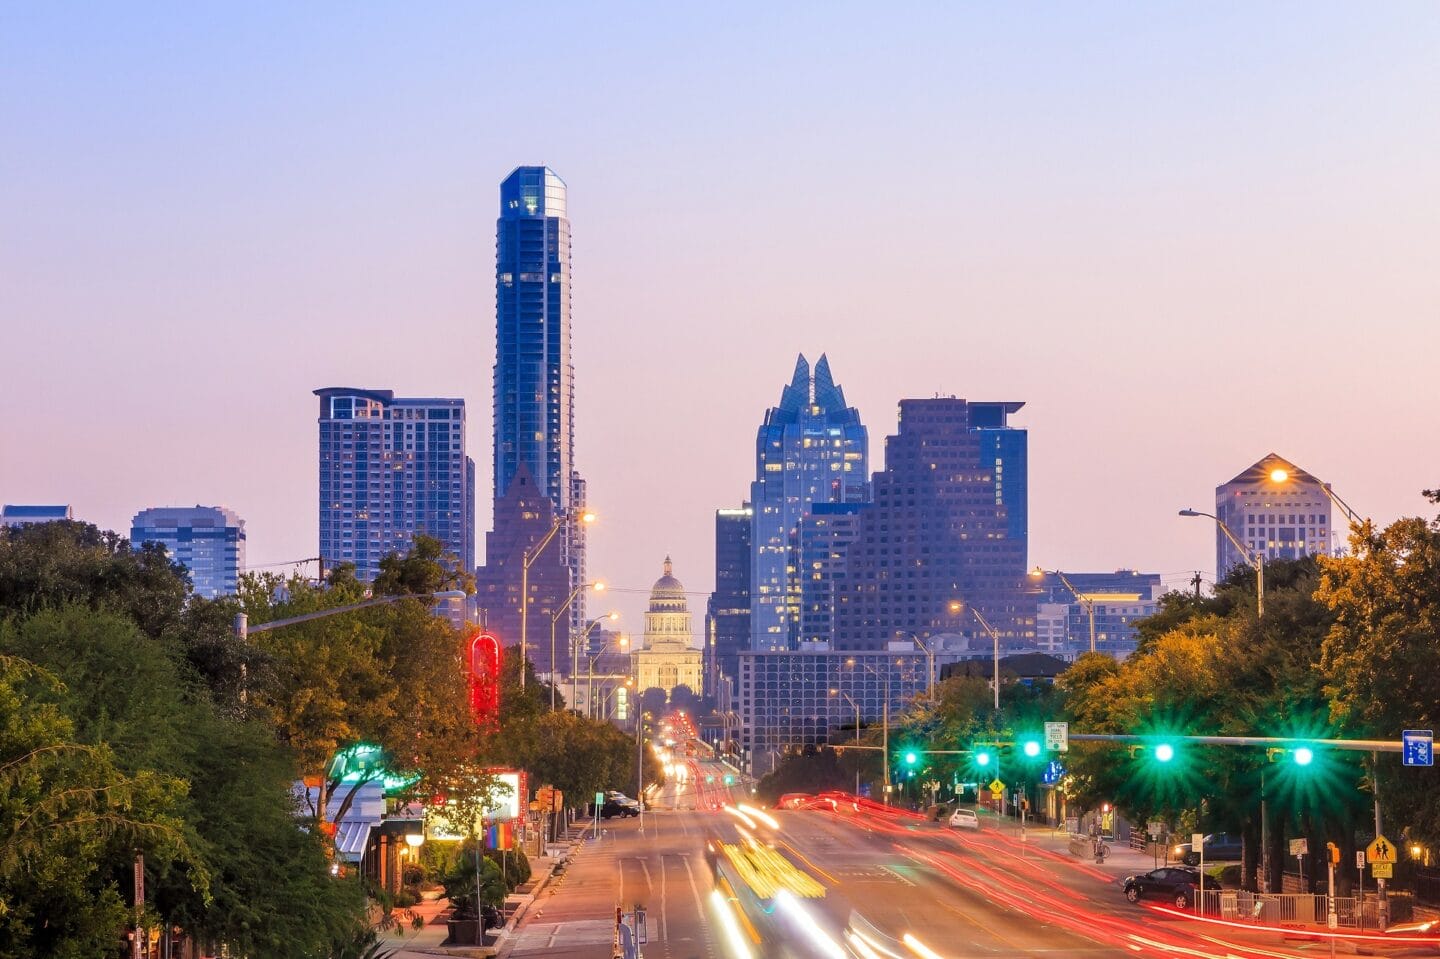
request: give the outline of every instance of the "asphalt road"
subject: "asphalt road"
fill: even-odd
[[[980,833],[967,833],[908,818],[850,811],[773,811],[778,830],[758,820],[748,825],[716,805],[746,801],[748,790],[722,788],[725,767],[703,760],[690,767],[687,781],[669,783],[644,818],[605,821],[599,840],[588,841],[562,881],[534,907],[506,954],[521,959],[541,955],[566,959],[610,959],[616,905],[646,907],[649,942],[642,953],[648,959],[736,959],[734,922],[726,923],[711,896],[714,883],[704,851],[708,838],[737,842],[747,833],[768,844],[826,887],[823,898],[805,900],[798,906],[777,903],[736,915],[753,935],[743,943],[752,959],[867,956],[846,931],[866,935],[876,954],[916,959],[985,959],[992,956],[1097,959],[1125,956],[1182,956],[1200,959],[1254,959],[1329,954],[1328,946],[1281,942],[1277,936],[1203,926],[1126,904],[1116,881],[1123,868],[1076,860],[1049,831],[1030,831],[1023,842],[1015,828],[988,820]]]

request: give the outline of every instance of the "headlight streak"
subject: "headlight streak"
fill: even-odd
[[[832,959],[848,959],[844,950],[819,924],[794,895],[783,889],[776,893],[774,899],[776,906],[794,919],[804,933],[809,937],[816,948]]]
[[[759,820],[774,829],[779,829],[779,823],[772,816],[765,812],[749,805],[741,803],[737,807],[740,811],[754,818]]]
[[[716,889],[712,889],[710,896],[711,902],[725,935],[732,959],[754,959],[753,955],[731,907],[730,902]]]
[[[903,935],[902,942],[923,959],[943,959],[942,956],[921,942],[912,934],[908,932]]]

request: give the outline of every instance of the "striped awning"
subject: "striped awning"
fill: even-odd
[[[335,847],[338,856],[348,862],[359,863],[362,859],[368,842],[368,838],[374,823],[369,821],[348,819],[338,824],[335,835]]]

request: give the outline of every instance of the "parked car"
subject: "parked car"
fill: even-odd
[[[1204,836],[1204,858],[1206,862],[1215,862],[1238,861],[1242,856],[1242,840],[1240,836],[1227,833],[1218,833]],[[1171,851],[1171,858],[1190,866],[1198,866],[1201,861],[1200,851],[1193,849],[1191,842],[1174,846]]]
[[[600,809],[600,818],[607,819],[617,816],[626,817],[638,817],[641,813],[640,805],[633,800],[622,802],[612,799],[607,799]]]
[[[1125,897],[1134,904],[1145,898],[1168,900],[1178,909],[1189,908],[1194,902],[1194,895],[1200,881],[1200,875],[1197,869],[1172,866],[1126,877],[1122,882]]]
[[[973,809],[959,808],[950,816],[948,822],[950,827],[975,830],[981,829],[977,814]]]

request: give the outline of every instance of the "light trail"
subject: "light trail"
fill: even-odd
[[[902,942],[923,959],[944,959],[941,955],[928,947],[912,934],[908,932],[902,936]]]
[[[720,922],[732,959],[754,959],[753,954],[735,916],[730,903],[718,889],[712,889],[710,895],[712,906]]]

